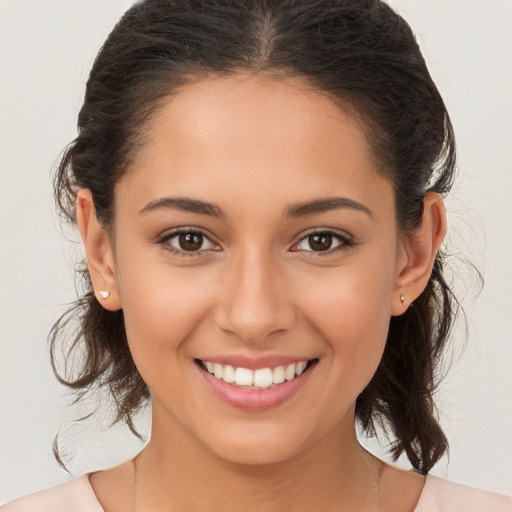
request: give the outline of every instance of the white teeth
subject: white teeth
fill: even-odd
[[[289,381],[301,375],[307,367],[307,361],[304,361],[286,366],[280,366],[273,368],[264,368],[253,370],[241,367],[235,368],[230,365],[224,365],[207,361],[202,361],[203,365],[211,375],[215,375],[215,378],[224,380],[226,383],[235,384],[238,386],[247,386],[259,389],[266,389],[274,385],[280,384],[285,381]]]
[[[252,370],[240,367],[235,370],[235,383],[240,386],[249,386],[253,385],[254,376]]]
[[[233,366],[227,365],[225,367],[224,365],[223,376],[223,380],[228,383],[231,383],[235,382],[235,370]]]
[[[279,384],[285,381],[285,370],[284,366],[279,366],[275,368],[274,369],[272,373],[272,380],[274,384]]]
[[[213,366],[213,372],[216,378],[218,379],[222,379],[223,377],[223,365],[222,365],[218,363],[214,363]]]
[[[292,380],[295,376],[295,368],[296,368],[295,364],[291,364],[287,366],[285,370],[285,377],[287,381],[288,381]]]
[[[297,364],[296,371],[296,375],[299,376],[302,374],[305,369],[307,365],[307,362],[301,362]]]
[[[254,371],[254,378],[253,382],[255,387],[262,388],[270,387],[273,383],[273,376],[271,368],[264,368],[260,369]]]

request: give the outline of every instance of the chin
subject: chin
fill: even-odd
[[[216,456],[234,464],[255,466],[277,464],[292,459],[305,451],[309,444],[313,444],[306,433],[290,433],[289,428],[278,432],[274,429],[260,429],[254,426],[242,432],[221,432],[214,438],[210,437],[205,443]]]
[[[299,450],[290,447],[278,446],[270,446],[265,443],[263,450],[261,444],[256,445],[249,445],[233,447],[227,447],[222,451],[219,450],[219,446],[215,446],[216,455],[224,460],[233,464],[249,466],[260,466],[277,464],[291,459],[298,454]]]

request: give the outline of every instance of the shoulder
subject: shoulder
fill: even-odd
[[[37,492],[15,500],[5,505],[0,507],[0,512],[105,512],[98,501],[90,484],[88,475],[84,475],[71,481],[52,488]]]
[[[426,479],[425,485],[419,501],[414,512],[512,512],[512,498],[499,494],[448,481],[435,476],[429,475]]]

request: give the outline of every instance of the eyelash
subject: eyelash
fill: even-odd
[[[175,255],[184,257],[193,256],[198,256],[203,255],[206,251],[211,249],[204,250],[192,251],[179,250],[171,246],[169,243],[170,240],[181,235],[200,235],[205,240],[209,241],[211,244],[216,245],[209,236],[199,229],[193,228],[183,227],[185,228],[179,228],[173,231],[162,236],[157,242],[159,244],[166,245],[166,249],[170,252]]]
[[[311,253],[315,257],[322,257],[330,255],[334,253],[347,251],[355,244],[351,237],[344,233],[333,229],[325,228],[316,228],[306,233],[291,247],[295,248],[312,236],[317,235],[326,235],[339,242],[335,247],[324,251],[304,250],[295,249],[293,252]],[[202,256],[204,252],[212,250],[210,249],[194,251],[178,250],[170,245],[169,241],[176,237],[186,234],[191,235],[199,235],[212,244],[216,246],[209,236],[202,231],[196,228],[183,227],[175,230],[162,236],[156,243],[166,246],[166,250],[175,255],[184,257],[191,256]],[[219,249],[212,249],[218,251]]]
[[[298,247],[302,242],[315,235],[326,235],[339,242],[338,246],[322,251],[302,251],[298,250],[295,252],[302,252],[309,253],[313,257],[324,257],[332,255],[335,253],[345,252],[355,245],[355,243],[349,235],[343,232],[329,228],[316,228],[310,231],[309,231],[302,235],[298,242],[294,243],[293,248]]]

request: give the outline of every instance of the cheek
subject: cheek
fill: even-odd
[[[187,341],[191,338],[209,309],[211,302],[209,291],[215,288],[207,284],[212,277],[200,269],[178,270],[168,265],[155,263],[145,266],[143,272],[133,259],[127,258],[119,264],[124,271],[119,280],[127,336],[132,354],[139,371],[151,388],[152,375],[156,381],[172,372],[180,372],[179,360],[187,357]]]
[[[308,290],[307,296],[303,294],[300,308],[308,322],[324,341],[327,350],[332,353],[333,375],[337,378],[360,380],[359,386],[364,387],[377,368],[386,342],[390,318],[390,309],[393,287],[392,272],[386,266],[374,259],[368,260],[330,270],[328,275],[322,275],[318,272],[304,276],[302,289]],[[295,296],[301,296],[298,291]]]

